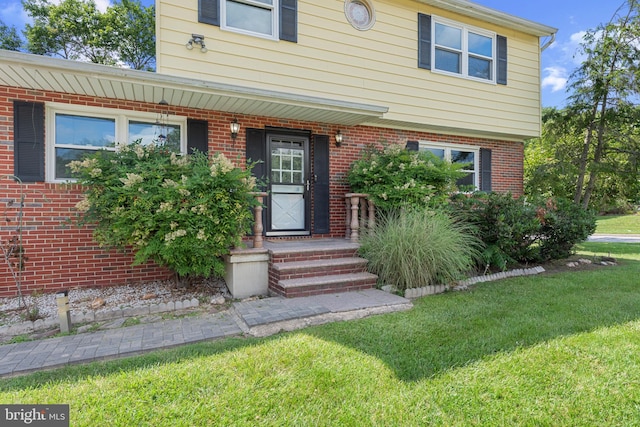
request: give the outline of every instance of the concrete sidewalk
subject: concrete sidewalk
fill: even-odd
[[[412,307],[411,302],[404,298],[378,290],[363,291],[303,297],[291,299],[276,297],[233,303],[228,311],[194,317],[162,321],[140,325],[0,346],[0,377],[20,375],[40,370],[50,369],[67,365],[130,356],[150,351],[209,340],[241,335],[264,336],[330,322],[355,319],[372,315],[407,310]]]
[[[594,234],[588,237],[588,241],[596,242],[619,243],[640,243],[640,234],[611,235],[609,234]]]

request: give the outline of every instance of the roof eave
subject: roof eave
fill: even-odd
[[[44,90],[131,101],[156,103],[165,98],[171,105],[191,108],[210,109],[240,114],[263,115],[281,118],[325,122],[346,125],[355,125],[374,118],[381,118],[389,107],[259,89],[142,71],[67,60],[4,50],[0,50],[0,63],[4,64],[0,72],[0,85],[13,86],[36,90]]]
[[[542,37],[549,36],[556,33],[558,29],[496,10],[485,6],[480,5],[468,0],[418,0],[418,2],[480,20],[535,36]]]

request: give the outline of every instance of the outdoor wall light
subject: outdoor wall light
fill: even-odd
[[[343,140],[343,135],[342,135],[340,130],[339,129],[335,135],[335,146],[337,147],[341,147]]]
[[[238,123],[237,119],[233,118],[235,119],[230,123],[231,136],[234,142],[238,134],[240,128],[240,124]]]
[[[194,46],[194,44],[199,45],[200,45],[200,51],[205,54],[208,50],[206,47],[204,40],[204,36],[202,35],[196,34],[192,34],[190,39],[186,44],[186,48],[190,50],[192,50]]]

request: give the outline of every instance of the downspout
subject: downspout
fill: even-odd
[[[540,48],[540,52],[542,52],[545,50],[555,41],[557,32],[555,32],[551,34],[551,38]]]

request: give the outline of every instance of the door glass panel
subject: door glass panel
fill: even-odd
[[[272,173],[271,174],[273,183],[303,184],[304,168],[304,164],[303,160],[304,154],[304,149],[274,148],[276,149],[272,149],[271,162]]]

